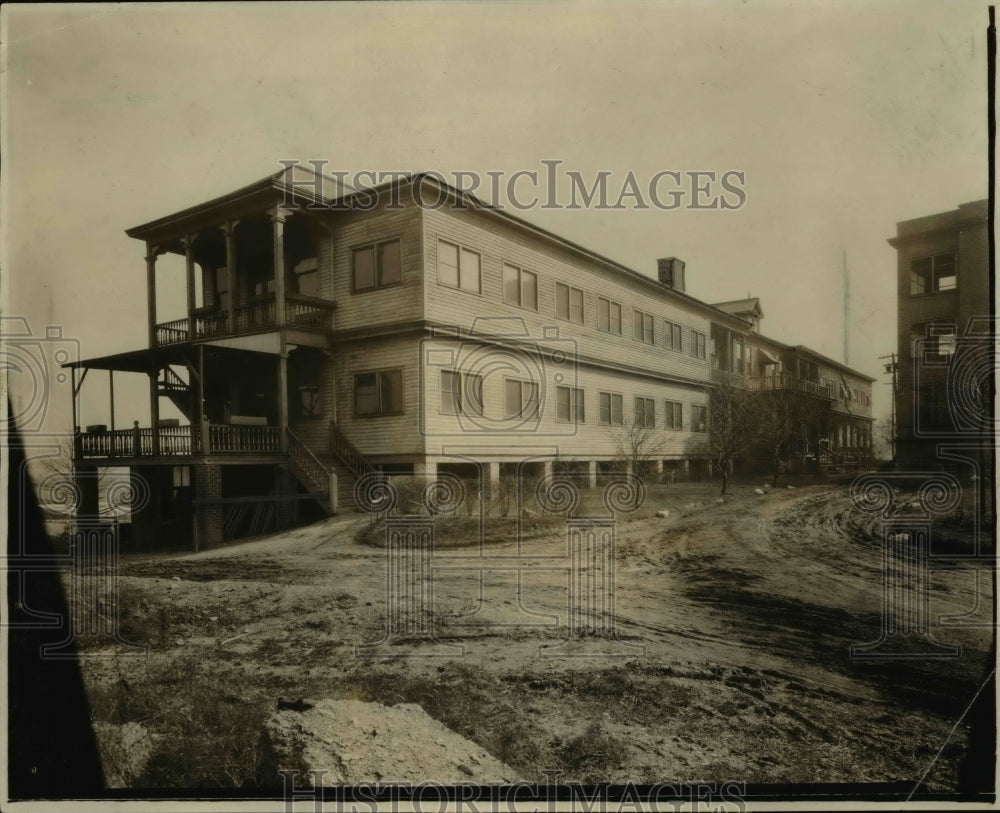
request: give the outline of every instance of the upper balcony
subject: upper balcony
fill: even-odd
[[[838,397],[831,385],[823,382],[804,379],[785,372],[779,372],[772,375],[747,379],[747,389],[753,392],[780,390],[802,393],[834,402]]]
[[[147,307],[150,348],[245,334],[287,329],[299,332],[326,333],[333,329],[334,304],[320,272],[321,250],[329,251],[328,224],[300,200],[299,187],[290,190],[286,176],[280,174],[229,195],[127,231],[129,235],[146,243]]]
[[[332,330],[335,303],[325,299],[299,294],[285,293],[285,317],[283,322],[279,322],[275,294],[255,298],[246,304],[229,310],[222,310],[210,307],[196,308],[189,317],[156,324],[153,345],[158,347],[190,341],[225,337],[287,327],[305,331],[326,332]]]

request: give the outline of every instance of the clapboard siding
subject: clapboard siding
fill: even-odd
[[[455,366],[427,364],[425,371],[423,431],[426,435],[428,450],[467,445],[489,451],[480,456],[498,459],[521,456],[532,447],[542,450],[558,449],[559,455],[571,459],[597,459],[615,457],[615,436],[620,436],[622,430],[599,424],[599,392],[622,394],[624,419],[629,422],[633,418],[635,396],[655,399],[656,425],[649,445],[656,448],[656,456],[664,458],[707,454],[707,434],[690,432],[692,404],[706,405],[708,396],[704,388],[676,384],[583,366],[563,366],[559,372],[548,377],[539,389],[541,413],[537,422],[504,421],[504,391],[506,378],[526,380],[528,376],[512,372],[502,362],[517,365],[517,359],[496,348],[482,347],[482,353],[491,356],[490,363],[483,364],[483,356],[474,348],[459,349],[456,342]],[[483,416],[443,414],[440,381],[441,369],[454,369],[463,373],[475,370],[483,375]],[[584,421],[578,424],[557,421],[556,387],[561,384],[584,390]],[[666,430],[666,400],[682,402],[683,430]],[[435,342],[434,352],[444,349],[445,342]]]
[[[388,199],[370,212],[336,213],[326,216],[332,233],[321,238],[319,257],[322,295],[337,302],[335,323],[337,331],[368,327],[420,318],[423,310],[423,296],[420,209],[412,204],[400,209],[387,209]],[[387,288],[354,294],[351,289],[351,256],[354,248],[394,239],[400,239],[402,283]]]
[[[709,334],[709,316],[675,297],[665,289],[661,295],[645,290],[643,285],[586,258],[577,256],[482,213],[444,208],[424,211],[424,258],[427,280],[424,292],[428,320],[469,328],[477,317],[507,317],[522,321],[530,337],[541,337],[546,328],[557,327],[560,337],[573,339],[581,356],[628,365],[660,374],[708,381],[709,361],[696,359],[688,353],[691,328]],[[439,239],[459,244],[481,254],[482,295],[476,295],[437,284],[437,255]],[[538,312],[504,303],[502,292],[502,266],[505,261],[538,274]],[[557,281],[581,289],[584,294],[584,325],[556,318],[555,288]],[[597,329],[599,296],[610,299],[622,305],[622,336],[611,335]],[[633,309],[653,314],[655,342],[652,346],[633,340]],[[673,321],[684,328],[684,353],[665,349],[663,320]]]
[[[394,337],[373,338],[345,346],[339,346],[333,350],[334,389],[337,405],[337,422],[339,427],[361,453],[376,460],[404,455],[423,455],[424,445],[419,429],[420,379],[418,366],[420,348],[419,335],[404,335]],[[358,417],[354,415],[354,375],[360,373],[401,368],[403,376],[403,414],[375,417]]]

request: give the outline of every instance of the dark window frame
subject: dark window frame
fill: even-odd
[[[388,368],[387,369],[371,370],[353,373],[353,396],[352,400],[353,418],[374,418],[405,414],[403,368]],[[372,412],[359,412],[358,407],[358,378],[364,376],[375,376],[375,394],[376,410]],[[398,394],[399,409],[384,409],[384,396],[385,388],[384,383],[388,376],[398,376]]]
[[[402,285],[402,242],[400,236],[389,239],[375,241],[351,247],[350,277],[352,294],[368,293]],[[359,252],[371,251],[373,267],[372,269],[374,285],[366,287],[357,287],[356,258]],[[395,243],[398,247],[398,279],[390,282],[382,282],[382,276],[383,268],[382,259],[384,247]]]

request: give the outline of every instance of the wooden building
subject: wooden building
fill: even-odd
[[[295,166],[235,192],[127,231],[145,244],[149,348],[73,364],[74,413],[81,382],[90,369],[147,377],[151,417],[147,425],[87,427],[76,436],[76,462],[80,471],[102,466],[130,466],[151,484],[152,500],[132,517],[138,536],[155,541],[166,534],[195,547],[284,527],[353,506],[353,485],[364,474],[481,474],[487,486],[508,472],[543,472],[555,465],[576,467],[594,479],[621,457],[616,438],[628,424],[640,423],[656,432],[656,469],[686,476],[708,475],[707,402],[715,370],[738,376],[747,387],[796,388],[827,403],[830,421],[821,431],[832,449],[860,448],[870,440],[870,379],[805,348],[782,345],[759,335],[760,309],[729,302],[713,306],[685,293],[685,264],[674,257],[659,260],[656,277],[643,275],[426,176],[407,178],[374,190],[354,190]],[[167,322],[157,321],[157,260],[168,253],[183,257],[187,317]],[[160,406],[166,399],[178,408],[184,420],[161,421]]]

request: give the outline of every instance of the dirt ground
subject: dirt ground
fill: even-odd
[[[144,725],[157,745],[151,763],[130,780],[134,786],[273,786],[275,778],[259,775],[258,731],[279,698],[339,698],[418,703],[431,715],[534,780],[544,771],[563,770],[560,781],[797,783],[802,782],[906,782],[927,791],[954,791],[968,746],[969,719],[962,716],[990,668],[992,585],[988,566],[957,556],[935,557],[928,583],[932,635],[961,653],[929,658],[924,639],[907,639],[911,659],[854,660],[849,647],[879,639],[882,620],[882,544],[857,532],[846,487],[804,484],[755,495],[756,485],[736,485],[722,505],[712,484],[681,484],[653,488],[642,511],[618,519],[614,603],[617,639],[585,635],[567,640],[567,572],[539,566],[566,554],[561,524],[534,529],[528,541],[509,540],[482,548],[454,546],[436,552],[433,582],[434,640],[406,640],[375,646],[387,633],[386,550],[354,539],[368,517],[338,517],[309,527],[197,554],[125,559],[120,568],[119,627],[124,638],[149,646],[144,655],[99,640],[86,642],[84,669],[96,722]]]

